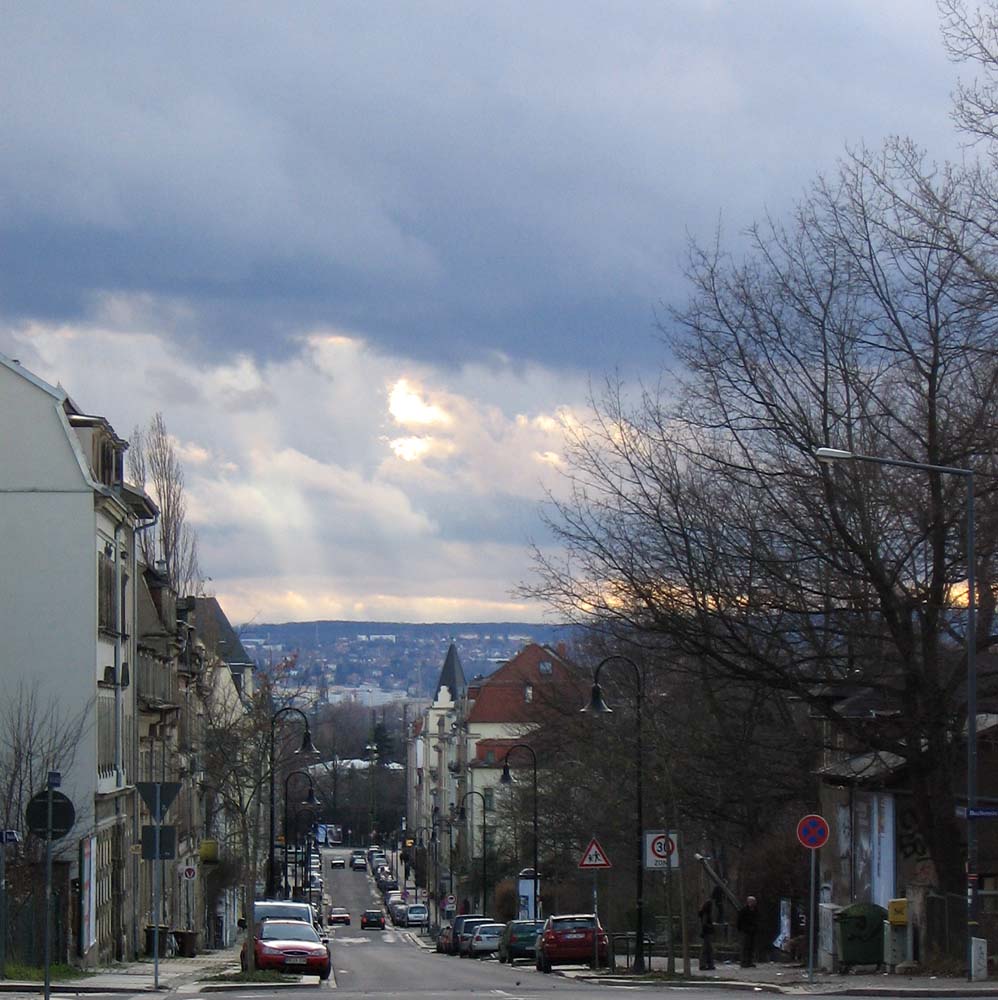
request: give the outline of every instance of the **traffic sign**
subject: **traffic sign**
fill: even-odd
[[[612,865],[603,849],[594,836],[584,851],[578,866],[581,869],[610,869]]]
[[[195,880],[197,872],[195,867],[190,865],[183,865],[180,869],[181,877],[187,881]]]
[[[75,808],[69,798],[63,793],[54,790],[38,792],[30,799],[25,812],[25,820],[30,831],[38,836],[46,837],[48,829],[48,795],[52,797],[52,820],[51,835],[52,839],[59,839],[68,834],[75,821]]]
[[[824,818],[816,814],[810,814],[803,817],[797,825],[797,836],[800,843],[806,848],[813,850],[820,848],[827,842],[829,835],[829,826]]]
[[[678,833],[671,831],[646,831],[645,836],[645,844],[644,865],[646,869],[656,870],[670,868],[675,869],[679,867],[678,841]]]
[[[181,787],[179,782],[137,782],[136,786],[154,821],[162,822],[165,815],[178,793]],[[159,786],[160,809],[158,817],[155,814],[156,792],[157,785]]]

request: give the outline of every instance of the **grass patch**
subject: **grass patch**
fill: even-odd
[[[221,973],[204,977],[199,981],[204,982],[260,983],[294,983],[298,981],[298,977],[270,970],[255,970],[251,972],[236,971]]]
[[[5,975],[8,980],[44,983],[45,979],[43,966],[35,966],[8,960],[5,964]],[[62,981],[83,979],[89,977],[93,973],[69,965],[55,963],[50,966],[50,980],[55,981]]]

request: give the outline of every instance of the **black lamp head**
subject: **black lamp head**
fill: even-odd
[[[310,730],[307,726],[304,732],[301,746],[298,753],[314,756],[318,756],[319,752],[313,743]]]
[[[612,713],[612,709],[607,705],[603,697],[601,686],[599,683],[594,683],[592,689],[590,703],[581,710],[584,711],[591,711],[595,713],[604,714]]]
[[[503,784],[508,785],[512,783],[512,779],[510,770],[508,760],[504,760],[503,769],[499,781]]]

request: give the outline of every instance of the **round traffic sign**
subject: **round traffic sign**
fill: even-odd
[[[808,814],[801,819],[797,826],[797,836],[800,843],[806,848],[813,850],[820,848],[827,842],[829,835],[829,826],[824,818],[816,814]]]
[[[182,870],[182,876],[184,880],[190,881],[195,879],[197,874],[195,866],[184,866]]]
[[[30,799],[25,811],[26,824],[32,833],[38,836],[45,837],[48,831],[48,795],[52,797],[52,816],[51,835],[52,839],[59,839],[67,835],[75,822],[75,809],[70,799],[64,794],[56,790],[39,792]]]
[[[656,859],[666,860],[675,852],[675,844],[671,837],[666,834],[662,834],[655,837],[651,840],[651,852]]]

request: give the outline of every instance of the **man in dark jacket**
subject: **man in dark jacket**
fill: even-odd
[[[739,910],[737,917],[736,928],[741,936],[741,954],[740,965],[744,968],[755,966],[754,958],[755,954],[755,939],[758,927],[758,913],[756,896],[747,896],[746,905]]]

